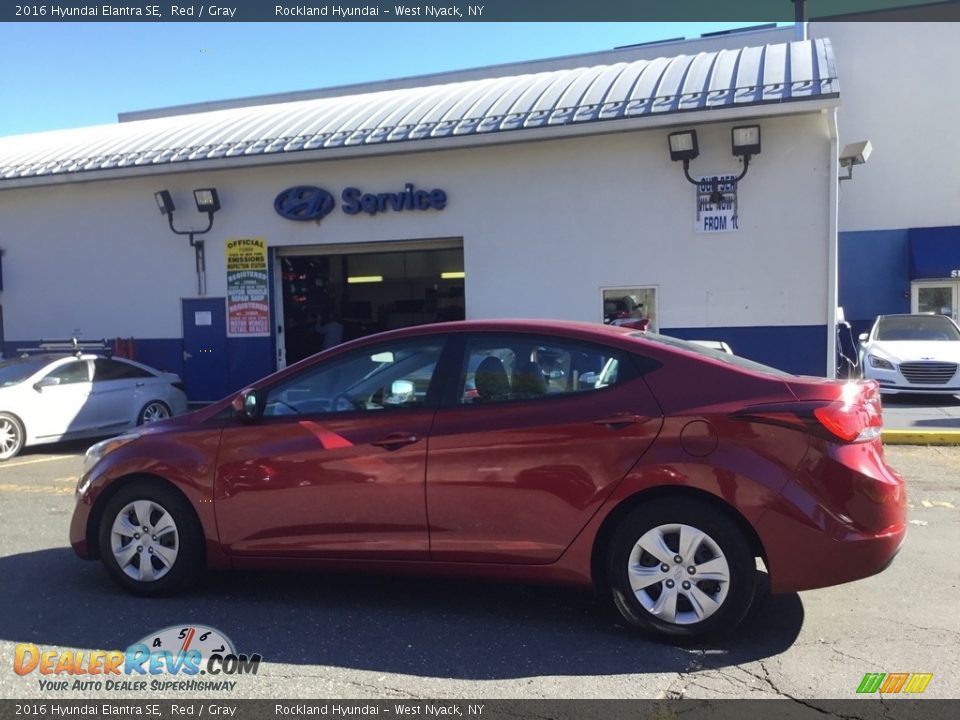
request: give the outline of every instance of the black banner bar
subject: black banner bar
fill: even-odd
[[[269,0],[223,0],[219,3],[202,3],[183,0],[175,4],[165,0],[110,0],[106,2],[67,0],[3,3],[0,9],[0,21],[9,22],[434,22],[580,22],[710,21],[731,22],[791,22],[796,18],[793,0],[739,0],[734,3],[711,0],[525,0],[439,0],[435,2],[371,1]],[[807,19],[841,16],[845,19],[874,20],[960,20],[960,1],[932,2],[928,0],[806,0],[805,9]]]
[[[891,699],[888,695],[882,702],[876,697],[853,700],[813,700],[791,699],[763,700],[409,700],[295,700],[165,699],[132,701],[104,699],[76,700],[0,700],[0,720],[63,720],[67,718],[95,718],[173,720],[204,718],[240,720],[278,720],[298,718],[315,718],[333,720],[383,718],[503,720],[667,720],[681,717],[685,720],[769,720],[773,718],[795,720],[836,718],[872,720],[954,720],[960,713],[960,700],[923,700]]]

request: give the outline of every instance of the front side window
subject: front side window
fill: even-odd
[[[479,336],[468,341],[460,398],[460,404],[482,404],[494,402],[533,400],[602,389],[623,381],[624,366],[620,355],[612,349],[569,342],[562,340],[519,335],[502,336]]]
[[[89,373],[87,360],[78,360],[59,366],[45,377],[57,381],[53,384],[62,385],[89,382]]]
[[[303,371],[268,390],[264,402],[264,416],[280,416],[340,412],[377,411],[421,407],[425,405],[443,345],[442,339],[427,339],[374,346],[356,351],[330,361],[322,363]]]

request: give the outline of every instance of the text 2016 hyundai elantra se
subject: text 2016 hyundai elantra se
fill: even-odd
[[[101,558],[112,577],[132,593],[155,596],[181,589],[205,568],[332,568],[374,572],[405,571],[603,587],[627,622],[661,639],[699,636],[734,628],[755,600],[758,557],[766,563],[772,592],[790,592],[843,583],[878,573],[893,559],[906,534],[905,485],[882,458],[880,401],[875,382],[846,383],[792,375],[671,338],[608,326],[546,321],[471,321],[403,329],[354,341],[298,363],[213,406],[91,447],[85,458],[70,539],[80,558]]]

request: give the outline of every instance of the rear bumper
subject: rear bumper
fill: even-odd
[[[903,480],[884,463],[880,441],[840,447],[827,444],[807,456],[796,474],[755,527],[766,550],[772,592],[793,592],[840,584],[868,577],[887,568],[902,546],[907,533],[907,496]]]

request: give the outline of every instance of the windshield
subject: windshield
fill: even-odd
[[[0,387],[4,387],[20,383],[49,364],[50,359],[45,357],[29,357],[27,358],[17,358],[0,361]]]
[[[634,337],[642,338],[711,358],[739,368],[785,378],[794,376],[778,369],[725,352],[669,336],[648,332],[639,332],[630,334]]]
[[[960,332],[950,319],[944,316],[929,316],[887,316],[880,319],[877,326],[876,339],[882,341],[960,341]]]

